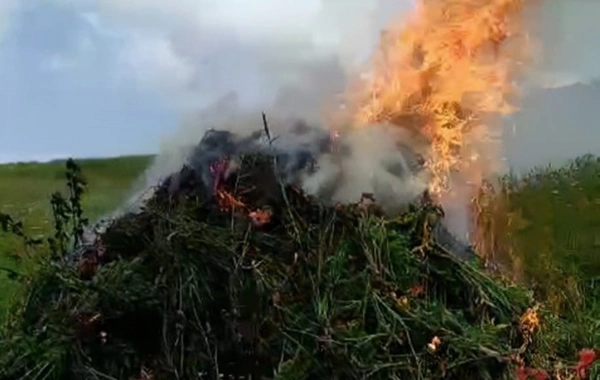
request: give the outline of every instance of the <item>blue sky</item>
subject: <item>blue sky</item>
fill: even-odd
[[[114,58],[120,45],[119,37],[102,36],[76,8],[48,4],[36,6],[13,14],[0,46],[0,160],[40,159],[69,156],[102,156],[155,151],[162,134],[174,128],[177,122],[177,113],[152,92],[142,90],[127,76],[117,77]]]
[[[176,129],[180,115],[201,108],[228,90],[237,90],[246,103],[258,103],[285,83],[296,80],[292,76],[308,61],[312,62],[334,54],[353,54],[340,43],[340,35],[363,49],[370,41],[360,41],[363,35],[372,35],[378,31],[389,9],[404,9],[412,0],[402,0],[399,8],[394,0],[377,0],[379,9],[359,1],[342,2],[335,0],[323,8],[319,0],[307,0],[300,5],[296,1],[259,0],[245,1],[181,0],[173,3],[150,0],[1,0],[0,5],[0,26],[4,26],[0,41],[0,161],[43,159],[68,156],[84,157],[156,152],[162,138]],[[350,10],[343,16],[353,18],[354,32],[340,20],[340,5]]]
[[[414,0],[177,0],[0,0],[0,161],[42,160],[68,156],[89,157],[156,152],[163,138],[178,130],[180,116],[199,109],[232,89],[239,93],[243,103],[259,105],[268,100],[280,88],[305,84],[304,74],[333,57],[349,67],[365,57],[382,27],[393,17],[411,8]],[[600,49],[595,47],[600,6],[594,6],[590,0],[571,0],[579,8],[562,9],[566,1],[555,0],[546,27],[554,40],[550,71],[539,71],[541,81],[561,86],[595,77],[600,71]]]

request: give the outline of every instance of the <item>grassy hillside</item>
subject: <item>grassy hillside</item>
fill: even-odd
[[[491,195],[489,205],[483,208],[487,223],[483,232],[494,245],[487,248],[506,266],[515,280],[527,282],[534,288],[538,296],[558,312],[579,312],[580,308],[600,310],[596,300],[600,300],[600,294],[597,289],[600,278],[600,158],[589,156],[579,158],[560,168],[538,168],[519,180],[513,177],[506,178],[504,191]]]
[[[456,261],[452,270],[436,261],[440,258],[432,252],[421,255],[414,255],[414,244],[421,244],[419,249],[432,246],[425,244],[425,236],[413,241],[410,234],[401,235],[391,221],[377,224],[377,218],[368,218],[359,223],[351,223],[345,227],[332,227],[330,231],[342,231],[353,226],[360,229],[347,235],[348,242],[342,239],[340,249],[334,251],[355,259],[356,255],[369,253],[392,258],[392,250],[408,262],[398,262],[399,266],[393,270],[389,269],[385,273],[405,273],[407,281],[419,278],[427,283],[423,288],[427,295],[419,301],[420,286],[401,285],[399,289],[409,289],[411,307],[406,309],[407,296],[398,299],[398,290],[391,293],[390,299],[380,297],[380,292],[389,290],[387,286],[399,286],[404,277],[381,283],[379,279],[370,285],[357,284],[358,294],[364,297],[365,286],[384,286],[376,289],[372,300],[361,306],[360,311],[368,304],[375,304],[382,307],[377,315],[380,320],[377,326],[398,326],[395,322],[390,325],[385,323],[401,320],[406,324],[411,319],[399,318],[397,314],[407,313],[414,318],[414,325],[404,328],[411,331],[410,340],[419,339],[419,346],[428,347],[435,343],[425,344],[433,336],[443,331],[442,341],[452,342],[453,355],[471,357],[472,360],[458,361],[450,367],[455,371],[473,374],[478,371],[489,371],[508,374],[506,368],[497,371],[495,366],[481,360],[501,357],[513,361],[524,370],[551,369],[555,375],[563,370],[572,372],[576,352],[580,351],[580,355],[598,355],[593,351],[584,349],[600,347],[600,336],[597,319],[600,308],[600,294],[597,290],[598,274],[600,267],[600,236],[598,232],[600,225],[600,159],[593,157],[583,157],[561,168],[538,169],[521,178],[507,177],[504,181],[504,188],[498,192],[481,193],[476,200],[480,210],[481,223],[485,244],[478,248],[480,253],[491,258],[494,263],[500,263],[504,273],[521,284],[526,284],[534,290],[535,299],[544,303],[538,320],[537,306],[524,312],[526,307],[534,303],[529,291],[522,287],[514,287],[504,282],[494,280],[474,267]],[[109,235],[102,237],[110,249],[117,249],[114,257],[121,257],[119,249],[137,257],[134,252],[155,252],[157,261],[178,267],[167,270],[174,274],[182,268],[192,271],[183,275],[191,291],[180,291],[181,276],[163,276],[164,264],[158,265],[157,279],[145,284],[144,275],[131,282],[130,275],[139,269],[137,260],[119,262],[103,272],[96,280],[98,286],[76,288],[78,284],[84,284],[77,278],[68,277],[78,272],[69,267],[64,272],[57,266],[39,264],[40,270],[28,281],[28,296],[11,317],[6,320],[2,343],[4,352],[9,353],[1,358],[8,364],[20,358],[23,372],[43,359],[52,364],[52,371],[59,371],[54,365],[63,362],[61,355],[71,356],[73,348],[69,329],[63,331],[63,322],[72,311],[85,310],[92,315],[103,315],[109,320],[111,315],[132,304],[133,300],[141,300],[139,307],[164,306],[164,298],[146,299],[150,288],[158,286],[152,294],[162,294],[159,290],[160,279],[173,280],[171,289],[181,294],[194,294],[200,287],[200,283],[196,284],[192,280],[214,275],[215,270],[211,269],[198,278],[198,273],[207,269],[201,259],[196,268],[179,262],[184,256],[197,259],[199,255],[184,255],[198,251],[215,253],[224,247],[231,247],[248,238],[244,228],[238,231],[244,236],[229,236],[232,240],[228,243],[221,241],[216,231],[230,231],[230,218],[220,219],[222,212],[218,212],[207,220],[200,220],[193,226],[185,224],[202,214],[193,208],[173,209],[158,202],[155,210],[128,225],[128,219],[121,220],[124,229],[120,232],[118,227],[114,242]],[[63,189],[64,183],[64,162],[45,164],[21,164],[0,166],[0,211],[8,213],[25,222],[30,234],[46,234],[52,231],[52,221],[50,216],[49,195],[54,191]],[[116,207],[123,201],[132,185],[150,161],[150,157],[125,157],[105,160],[86,160],[79,162],[89,185],[89,191],[83,200],[83,208],[92,220]],[[19,241],[4,235],[0,235],[0,266],[19,271],[26,271],[35,260],[30,260]],[[348,306],[347,301],[341,301],[342,309],[335,311],[334,303],[341,300],[337,295],[328,300],[320,298],[321,284],[314,289],[302,289],[299,293],[316,297],[305,311],[310,318],[317,316],[320,322],[336,320],[333,315]],[[333,260],[326,261],[335,268],[322,269],[320,258],[317,263],[311,263],[310,267],[320,268],[332,276],[333,283],[322,284],[324,289],[336,288],[346,292],[349,288],[333,286],[338,281],[350,281],[349,279],[368,279],[368,276],[343,274],[339,271],[356,270],[356,263]],[[267,305],[271,302],[280,302],[270,290],[265,293],[263,287],[268,281],[263,283],[263,271],[257,271],[260,287],[257,282],[248,289],[236,288],[225,291],[229,296],[246,294],[252,300],[258,299],[249,290],[262,292],[265,298],[261,304]],[[91,353],[96,352],[98,362],[111,363],[105,370],[111,373],[121,373],[114,378],[123,378],[124,365],[130,358],[125,360],[119,347],[120,341],[114,341],[117,346],[106,348],[120,353],[112,356],[114,362],[106,361],[106,356],[95,351],[95,347],[89,347]],[[0,279],[0,307],[5,310],[11,298],[22,289],[3,272]],[[435,289],[443,289],[453,294],[454,285],[458,289],[477,288],[479,297],[459,299],[465,304],[457,308],[457,300],[450,301],[449,294],[439,293]],[[204,231],[189,241],[176,243],[171,242],[173,223],[180,218],[186,222],[177,228],[184,228],[186,232],[177,236],[189,237],[188,231]],[[257,239],[258,243],[267,245],[262,248],[249,248],[249,252],[268,252],[267,247],[278,247],[273,257],[283,261],[281,248],[286,244]],[[135,229],[150,227],[152,236],[164,235],[165,246],[138,237],[144,235]],[[173,212],[172,217],[160,220],[168,224],[157,226],[152,218],[157,215],[163,216],[163,207]],[[382,342],[371,341],[374,331],[360,332],[376,352]],[[338,241],[332,238],[318,235],[318,247],[308,248],[307,252],[321,252],[320,243]],[[451,332],[453,328],[472,317],[476,319],[473,326],[461,325],[462,332],[455,336]],[[479,311],[480,301],[501,313],[497,315],[488,315]],[[241,285],[247,283],[238,279],[234,281],[213,278],[215,284],[221,289],[223,283]],[[49,338],[44,333],[30,336],[30,331],[44,331],[48,325],[54,326],[49,329],[58,334]],[[187,361],[180,362],[190,366],[185,370],[196,371],[194,360],[200,360],[198,356],[189,356]],[[304,248],[305,240],[311,233],[305,231],[294,234]],[[194,303],[174,297],[173,293],[166,298],[194,307]],[[317,321],[307,321],[299,323],[295,331],[301,331],[302,325],[318,326]],[[166,368],[179,361],[169,356],[167,363],[157,364],[161,368]],[[169,306],[166,310],[158,313],[181,312],[178,304]],[[361,312],[363,326],[370,325],[372,317]],[[406,272],[413,264],[425,271],[420,274]],[[206,312],[215,320],[220,319],[211,314],[214,310],[223,310],[219,307],[207,306]],[[338,351],[335,360],[344,360],[354,356]],[[75,319],[84,321],[82,328],[88,325],[87,314],[83,313]],[[144,363],[136,359],[133,367],[126,370],[132,373]],[[285,275],[280,280],[289,282],[293,289],[297,281]],[[37,351],[27,348],[38,346],[41,341],[50,345]],[[186,356],[185,352],[198,352],[197,347],[184,349],[182,344],[181,353]],[[429,356],[430,347],[421,353],[424,357],[415,359],[420,362]],[[427,236],[425,227],[412,226],[409,231],[422,231]],[[86,368],[86,354],[80,358],[79,368]],[[401,368],[390,363],[389,371],[401,373]],[[215,263],[221,268],[223,255],[216,254]],[[482,344],[494,349],[486,351],[472,348]],[[318,359],[312,368],[321,371],[323,362]],[[200,203],[193,207],[206,204],[200,198],[192,196],[188,198]],[[394,237],[399,237],[412,244],[402,246]],[[224,221],[228,227],[224,229],[218,226],[216,220]],[[188,247],[179,253],[172,252],[173,247]],[[294,344],[304,340],[307,336],[294,337]],[[385,233],[373,229],[375,225],[384,226]],[[14,253],[25,259],[17,261],[10,258]],[[228,273],[238,274],[237,265],[229,269]],[[279,276],[288,270],[273,267]],[[428,329],[427,333],[419,335],[424,322]],[[476,367],[461,368],[464,364],[472,361]],[[228,338],[217,337],[215,342],[232,341]],[[297,363],[310,363],[303,358],[295,357]],[[337,216],[331,220],[348,220],[349,215],[345,217]],[[200,244],[195,250],[187,251],[191,244]],[[415,213],[415,220],[429,220],[430,215],[425,219]],[[518,330],[510,332],[501,332],[509,326]],[[363,368],[363,364],[353,363],[354,369]],[[278,231],[296,231],[289,226]],[[310,231],[322,231],[319,227],[311,226]],[[346,251],[350,246],[358,250],[354,253]],[[298,252],[293,246],[288,257]],[[26,316],[15,318],[22,309]],[[195,315],[193,310],[189,310],[182,315]],[[178,335],[169,330],[167,335],[174,337]],[[168,259],[170,254],[176,255],[179,259]],[[474,313],[471,317],[464,319],[465,313]],[[535,339],[528,336],[539,330]],[[64,343],[60,349],[55,343],[60,341]],[[298,312],[289,312],[291,316],[298,317]],[[134,236],[133,240],[128,238],[121,241],[124,236]],[[343,323],[332,328],[345,328]],[[474,360],[472,355],[479,355],[484,356]],[[177,317],[173,315],[167,319],[175,321]],[[402,358],[413,357],[404,352]],[[275,215],[296,215],[283,212]],[[441,312],[444,317],[439,317],[440,307],[445,310]],[[363,262],[375,262],[373,257]],[[217,301],[228,297],[219,295]],[[221,210],[222,205],[210,209]],[[399,332],[392,332],[390,336],[397,336]],[[319,275],[313,278],[321,278],[322,274],[319,269]],[[587,361],[582,358],[578,366]],[[284,236],[282,241],[293,239]],[[349,242],[359,236],[359,241]],[[350,304],[360,304],[357,299]],[[390,314],[382,313],[384,307]],[[155,326],[149,330],[160,331]],[[435,372],[438,368],[434,366],[430,370]],[[207,289],[208,294],[213,294],[213,290]],[[204,300],[209,296],[197,296]],[[523,326],[530,326],[528,330],[523,330]],[[350,337],[350,341],[355,341],[357,337]],[[15,378],[6,374],[3,378]],[[114,301],[120,306],[112,307]],[[376,357],[368,353],[367,358]],[[206,227],[215,231],[202,230]],[[127,240],[127,246],[120,246]],[[466,283],[457,286],[461,280]],[[302,299],[290,296],[292,300]],[[513,352],[521,352],[514,357]],[[329,281],[325,275],[324,282]],[[447,371],[443,365],[442,372]],[[178,329],[176,322],[173,328]],[[231,264],[237,260],[226,262]],[[515,336],[520,337],[513,342]],[[405,364],[409,367],[409,359]]]
[[[25,163],[0,165],[0,212],[12,215],[15,219],[23,221],[30,233],[36,235],[51,232],[53,227],[49,200],[51,193],[63,189],[65,185],[63,160],[47,163]],[[89,191],[84,200],[85,210],[90,218],[98,217],[117,206],[126,196],[133,183],[148,165],[152,157],[144,156],[133,156],[107,159],[94,159],[78,161],[89,184]],[[9,254],[17,254],[23,257],[25,253],[23,245],[19,240],[0,232],[0,267],[20,270],[22,265],[11,258]],[[6,277],[3,271],[0,275],[0,310],[4,310],[13,293],[17,291],[15,283]]]
[[[495,259],[508,268],[512,278],[532,284],[539,295],[558,311],[593,307],[590,296],[595,295],[600,264],[600,161],[592,157],[583,157],[561,168],[538,169],[518,181],[513,178],[507,179],[505,191],[489,196],[489,205],[482,204],[483,214],[487,220],[484,232],[493,246],[482,247],[482,251],[494,252]],[[64,186],[64,166],[62,161],[45,164],[20,164],[0,165],[0,212],[8,213],[25,222],[30,232],[42,234],[52,230],[49,201],[50,194]],[[94,160],[84,160],[79,162],[89,183],[89,192],[83,201],[88,216],[93,219],[114,208],[123,200],[134,181],[149,163],[150,157],[141,156]],[[20,270],[8,253],[23,253],[23,246],[19,241],[0,234],[0,266]],[[14,283],[7,279],[5,274],[0,274],[0,308],[4,308],[12,293],[16,291]]]
[[[27,280],[26,293],[0,330],[0,379],[32,378],[79,379],[115,378],[192,379],[203,373],[215,378],[340,379],[512,379],[516,373],[539,376],[545,371],[557,378],[585,371],[591,360],[582,361],[577,370],[572,367],[576,353],[588,347],[588,335],[594,328],[569,319],[565,324],[544,308],[539,308],[527,288],[496,279],[482,271],[481,262],[463,262],[431,240],[431,229],[439,219],[441,210],[425,201],[395,218],[386,218],[369,200],[338,207],[324,207],[295,187],[280,186],[271,156],[251,155],[242,158],[238,171],[224,180],[221,176],[227,166],[216,167],[216,189],[201,187],[202,179],[193,171],[185,170],[158,188],[140,213],[119,218],[101,236],[102,244],[82,254],[75,266],[61,260],[39,260],[37,269]],[[55,259],[72,253],[59,234],[58,245],[51,245]],[[79,168],[69,162],[71,189],[78,189]],[[581,351],[593,361],[596,352]],[[72,204],[77,211],[80,204],[76,196]]]

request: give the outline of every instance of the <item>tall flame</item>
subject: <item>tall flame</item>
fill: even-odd
[[[448,189],[450,173],[454,170],[461,170],[465,163],[462,156],[465,138],[476,126],[480,126],[489,114],[506,114],[516,110],[509,100],[519,92],[514,80],[527,57],[528,39],[522,24],[522,16],[525,0],[417,0],[417,7],[400,29],[394,26],[384,33],[369,78],[364,82],[355,116],[356,124],[361,125],[382,121],[391,122],[415,129],[430,140],[432,152],[428,164],[434,176],[431,186],[432,192],[439,193]]]
[[[444,197],[452,191],[452,179],[457,172],[463,180],[479,184],[494,169],[501,159],[496,150],[499,139],[494,134],[500,132],[498,126],[499,117],[515,110],[514,100],[518,99],[518,88],[515,81],[524,65],[528,61],[529,41],[524,25],[524,6],[536,0],[417,0],[417,6],[409,17],[383,33],[370,75],[359,84],[358,98],[353,101],[355,125],[366,125],[378,122],[389,122],[413,129],[428,141],[430,149],[427,165],[433,177],[429,187],[433,196]]]

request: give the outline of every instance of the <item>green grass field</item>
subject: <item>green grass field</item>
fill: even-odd
[[[487,210],[492,217],[484,233],[493,235],[494,249],[515,279],[530,282],[541,297],[559,311],[595,307],[596,289],[600,271],[600,160],[588,156],[561,168],[550,168],[534,171],[506,192],[497,194]],[[0,165],[0,212],[7,213],[24,222],[29,232],[35,235],[52,232],[52,224],[49,199],[51,193],[64,187],[64,162],[56,162],[45,164],[20,164]],[[92,220],[113,209],[123,201],[134,182],[150,162],[150,157],[141,156],[78,161],[89,184],[89,191],[84,200],[84,210]],[[0,235],[0,266],[19,271],[27,270],[27,258],[18,264],[11,257],[11,253],[26,257],[22,242],[6,235]],[[4,310],[19,287],[4,274],[0,274],[0,309]]]
[[[53,192],[65,189],[65,174],[64,161],[43,164],[35,163],[28,163],[0,165],[0,212],[8,214],[17,220],[24,222],[27,230],[31,235],[43,235],[53,232],[53,222],[51,213],[50,196]],[[84,199],[84,207],[88,217],[92,220],[117,207],[126,197],[134,182],[148,165],[152,157],[144,156],[82,160],[78,161],[89,184],[89,190]],[[0,267],[19,271],[26,270],[28,260],[24,246],[21,241],[11,236],[0,233]],[[9,279],[4,271],[0,276],[0,310],[2,314],[10,300],[18,290],[17,283]],[[11,257],[15,254],[24,259],[18,262]]]
[[[578,312],[583,308],[600,312],[596,303],[600,298],[597,288],[600,280],[600,158],[588,156],[579,158],[560,168],[542,168],[534,170],[519,181],[512,180],[501,193],[497,194],[488,211],[492,223],[483,234],[494,235],[495,245],[494,250],[508,266],[514,279],[530,282],[539,297],[559,313]]]

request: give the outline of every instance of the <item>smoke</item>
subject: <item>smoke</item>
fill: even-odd
[[[159,155],[137,189],[145,190],[179,169],[209,128],[228,130],[242,138],[263,129],[261,113],[266,112],[272,133],[280,137],[276,144],[282,149],[301,151],[302,144],[317,144],[330,121],[323,111],[335,109],[338,95],[345,89],[349,79],[356,76],[378,40],[380,31],[394,18],[398,18],[412,7],[412,1],[312,0],[308,1],[264,0],[181,1],[167,6],[165,2],[100,0],[104,16],[116,23],[131,26],[132,32],[121,59],[140,83],[164,95],[165,99],[182,113],[181,128],[163,141]],[[600,107],[592,105],[592,92],[598,100],[600,91],[584,86],[600,74],[600,50],[594,47],[595,22],[600,14],[600,4],[585,0],[546,0],[531,24],[538,36],[541,49],[534,66],[524,79],[525,95],[521,111],[505,122],[504,155],[510,167],[523,171],[550,161],[559,162],[593,150],[598,137],[592,122],[598,119]],[[325,195],[333,201],[356,201],[362,192],[371,192],[391,209],[399,207],[426,188],[427,180],[424,175],[406,176],[406,169],[411,153],[397,147],[394,142],[401,141],[424,156],[427,148],[418,145],[408,134],[383,125],[344,131],[338,143],[343,148],[341,153],[318,152],[319,171],[303,177],[304,188],[311,193]],[[457,185],[461,200],[447,204],[449,216],[457,215],[456,220],[466,220],[465,200],[472,190],[461,180]],[[301,118],[313,128],[311,133],[298,135],[290,132]],[[392,162],[399,163],[401,175],[392,168]],[[468,227],[458,225],[455,230],[463,231]]]
[[[120,58],[124,68],[123,75],[130,75],[137,79],[139,84],[164,95],[164,100],[181,109],[188,111],[206,107],[216,99],[232,90],[238,94],[240,103],[257,107],[273,102],[283,87],[306,87],[307,77],[317,78],[316,72],[322,72],[319,85],[328,88],[332,66],[342,74],[354,69],[368,56],[382,29],[392,18],[411,8],[412,0],[377,0],[373,1],[353,0],[310,0],[299,2],[291,0],[222,0],[182,0],[172,4],[158,1],[68,0],[92,4],[100,13],[96,27],[104,30],[118,30],[120,35],[126,35]]]
[[[318,143],[324,133],[328,135],[332,115],[340,105],[338,97],[347,87],[349,79],[355,79],[376,45],[382,29],[412,7],[412,1],[315,0],[306,1],[270,0],[180,1],[177,5],[158,2],[100,0],[104,19],[131,27],[131,36],[120,58],[139,83],[163,95],[182,115],[180,129],[164,139],[158,156],[137,189],[143,192],[180,168],[198,143],[209,129],[228,130],[241,139],[263,129],[261,113],[266,112],[272,133],[278,137],[275,143],[278,149],[298,150],[302,146]],[[327,194],[332,201],[357,201],[362,192],[372,192],[388,200],[390,206],[398,207],[426,188],[426,182],[420,177],[409,178],[405,170],[400,172],[390,163],[407,162],[407,152],[399,149],[392,141],[404,141],[407,146],[414,145],[407,135],[388,126],[379,126],[368,130],[354,129],[344,132],[338,143],[343,153],[320,152],[318,159],[319,172],[304,178],[306,191],[316,194]],[[314,128],[307,134],[292,133],[299,119]]]
[[[340,137],[338,143],[338,153],[324,155],[317,161],[321,170],[304,180],[304,188],[310,193],[328,196],[332,201],[345,203],[357,201],[361,193],[371,193],[388,212],[398,211],[409,202],[413,201],[426,190],[429,180],[427,172],[422,171],[419,160],[427,154],[425,147],[418,147],[407,131],[391,125],[372,125],[346,131]],[[398,144],[403,141],[406,145]]]
[[[179,170],[185,164],[190,165],[203,176],[205,184],[211,182],[210,166],[220,158],[260,152],[276,155],[281,175],[285,182],[298,184],[307,192],[331,203],[339,202],[346,203],[358,201],[363,193],[371,193],[390,212],[399,211],[425,191],[429,180],[421,165],[423,158],[427,153],[426,147],[418,147],[407,131],[391,125],[375,125],[346,129],[337,137],[332,137],[331,132],[323,127],[291,112],[280,112],[276,109],[266,118],[271,141],[265,136],[264,122],[260,115],[252,110],[246,111],[241,110],[235,96],[227,97],[191,119],[184,130],[166,143],[166,148],[146,173],[141,189],[148,195],[147,190]],[[144,199],[137,194],[134,200],[134,206]],[[227,132],[215,134],[211,128]],[[209,143],[203,142],[210,136]]]

